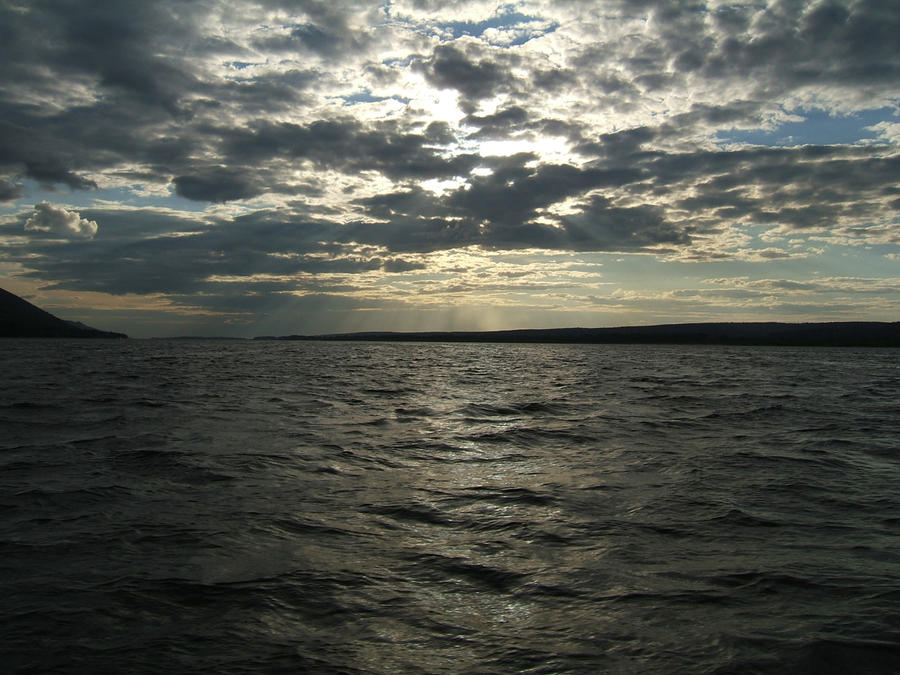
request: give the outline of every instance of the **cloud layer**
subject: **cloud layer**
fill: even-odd
[[[900,7],[872,0],[756,3],[643,1],[567,2],[288,2],[0,2],[0,183],[0,245],[11,275],[37,288],[152,297],[176,311],[208,311],[255,321],[277,304],[321,300],[316,308],[418,310],[437,287],[447,308],[459,304],[450,267],[472,272],[488,259],[516,260],[517,276],[468,282],[467,306],[522,307],[522,318],[540,311],[589,312],[588,297],[601,298],[610,260],[601,256],[645,256],[659,296],[674,291],[670,265],[793,264],[783,274],[813,274],[798,261],[865,250],[888,262],[898,252],[900,55]],[[591,274],[544,263],[571,255]],[[639,291],[624,267],[617,282],[622,296]],[[840,276],[870,278],[860,270],[839,269]]]

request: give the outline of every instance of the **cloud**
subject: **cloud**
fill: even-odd
[[[652,248],[689,245],[691,241],[690,234],[678,226],[668,222],[660,209],[645,205],[627,208],[611,206],[605,198],[593,198],[578,215],[562,219],[573,249],[586,250],[631,251]]]
[[[421,270],[426,269],[427,266],[423,263],[418,261],[402,259],[403,258],[395,258],[393,259],[387,260],[383,263],[382,268],[385,272],[394,273],[399,273],[417,270]]]
[[[464,123],[478,128],[477,132],[470,137],[476,138],[483,138],[500,137],[508,135],[511,130],[522,125],[528,118],[528,112],[520,106],[512,106],[492,114],[479,116],[474,114],[467,115],[463,120]]]
[[[264,4],[290,14],[292,18],[279,30],[253,40],[252,44],[257,49],[265,51],[287,52],[306,51],[327,59],[337,59],[350,53],[364,51],[372,42],[373,38],[365,26],[353,25],[354,3],[310,0],[302,3],[290,2],[265,2]]]
[[[837,293],[844,294],[850,292],[857,294],[892,294],[900,290],[900,278],[896,277],[881,278],[853,277],[821,277],[813,280],[777,279],[750,279],[746,277],[716,278],[705,279],[704,283],[722,287],[728,287],[746,290],[747,292],[765,294],[790,292],[815,293]]]
[[[253,183],[252,176],[247,175],[239,169],[231,169],[221,166],[199,167],[190,175],[175,176],[172,181],[177,194],[192,200],[215,202],[222,202],[253,197],[263,193],[263,188]]]
[[[900,145],[900,123],[886,122],[880,122],[867,128],[874,131],[879,135],[879,138],[894,145]]]
[[[12,201],[19,198],[23,192],[23,186],[19,183],[14,182],[8,179],[0,178],[0,202],[5,202]]]
[[[472,250],[519,255],[523,270],[540,258],[571,253],[596,261],[605,253],[626,253],[702,265],[812,265],[824,254],[836,270],[857,255],[888,261],[900,242],[898,120],[900,89],[900,6],[875,0],[742,3],[607,0],[602,3],[397,0],[380,5],[349,0],[267,0],[199,2],[121,0],[117,3],[0,2],[0,245],[5,259],[42,284],[112,293],[163,293],[186,298],[203,293],[251,306],[267,293],[312,293],[323,303],[367,287],[434,275],[430,261]],[[840,141],[801,132],[822,119],[841,132]],[[523,279],[537,298],[547,279]],[[441,299],[439,277],[430,296]]]
[[[69,238],[92,239],[98,231],[98,226],[97,222],[83,218],[76,211],[69,211],[61,207],[56,207],[45,201],[34,206],[34,214],[29,217],[24,226],[25,231],[48,233]]]
[[[462,95],[464,109],[474,110],[478,100],[493,96],[508,88],[514,78],[508,68],[503,63],[474,55],[479,50],[470,46],[471,55],[458,46],[452,45],[441,45],[434,50],[433,56],[425,66],[425,76],[430,83],[441,89],[455,89]]]

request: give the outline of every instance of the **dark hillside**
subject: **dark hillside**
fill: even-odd
[[[0,337],[56,337],[79,338],[127,338],[125,334],[103,331],[63,320],[41,309],[21,298],[0,288]]]

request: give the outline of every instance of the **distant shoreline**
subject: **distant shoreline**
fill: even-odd
[[[516,343],[602,344],[646,344],[800,346],[900,347],[900,322],[852,322],[796,323],[759,322],[755,323],[700,323],[602,328],[520,329],[516,330],[399,332],[379,331],[314,335],[258,336],[253,340],[299,341],[349,341],[428,342]]]
[[[148,339],[175,339],[309,341],[369,341],[392,342],[613,344],[752,345],[767,346],[900,347],[900,322],[877,322],[858,321],[798,323],[776,322],[714,322],[595,328],[522,329],[489,331],[443,331],[409,332],[374,331],[309,335],[260,336],[252,338],[239,338],[219,336],[176,336]],[[0,288],[0,337],[15,338],[128,338],[125,334],[99,330],[77,322],[63,320]]]

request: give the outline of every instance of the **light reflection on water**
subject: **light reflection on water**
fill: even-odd
[[[9,342],[0,358],[19,386],[1,393],[0,414],[8,433],[0,442],[0,534],[3,550],[2,657],[16,669],[150,672],[194,666],[237,672],[682,672],[815,670],[847,663],[872,673],[894,670],[900,593],[897,412],[900,372],[893,350],[847,350],[531,345],[132,342],[111,344],[106,351],[75,342]]]

